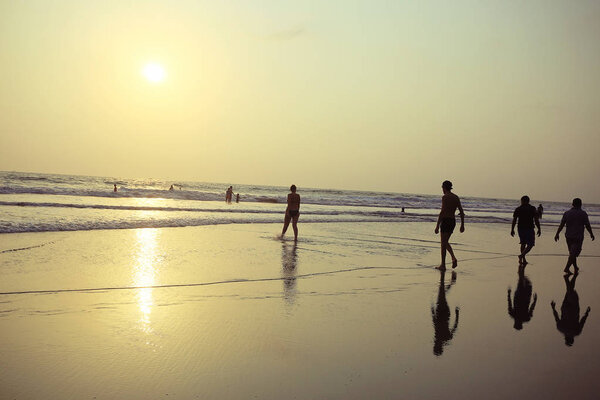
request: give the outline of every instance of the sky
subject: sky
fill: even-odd
[[[587,202],[600,203],[600,2],[594,1],[272,1],[20,1],[0,0],[0,170],[256,184],[437,194],[444,179],[452,179],[457,194],[486,197],[517,198],[524,194],[537,199],[568,201],[577,195]],[[152,83],[142,72],[150,62],[164,68],[164,80]]]

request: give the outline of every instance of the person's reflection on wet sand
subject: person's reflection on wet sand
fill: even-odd
[[[437,300],[436,307],[431,306],[431,311],[434,328],[434,342],[433,351],[436,356],[442,355],[444,346],[453,338],[457,328],[459,320],[459,307],[455,307],[455,320],[452,329],[450,329],[450,324],[451,312],[446,299],[446,294],[456,281],[456,274],[453,270],[451,277],[451,282],[447,285],[445,285],[445,272],[443,269],[440,273],[440,281]]]
[[[507,296],[508,304],[508,313],[514,320],[514,328],[520,331],[523,327],[523,323],[530,321],[533,316],[533,312],[537,302],[537,294],[533,294],[534,302],[530,305],[533,290],[531,282],[528,277],[524,275],[524,267],[520,265],[518,272],[519,279],[517,285],[514,295],[514,298],[511,304],[511,290],[509,287]]]
[[[564,275],[564,278],[566,286],[566,293],[561,308],[561,317],[559,317],[555,307],[556,303],[552,300],[551,305],[558,330],[565,336],[565,343],[568,347],[573,345],[575,336],[580,335],[582,331],[591,309],[588,305],[584,316],[579,320],[580,313],[579,298],[577,293],[575,290],[575,284],[578,273],[576,272],[569,281],[569,274]]]
[[[296,282],[297,254],[297,241],[290,245],[285,240],[282,244],[282,269],[283,293],[285,301],[290,305],[294,303],[296,295]]]

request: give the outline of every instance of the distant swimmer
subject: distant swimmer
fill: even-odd
[[[405,211],[405,207],[402,207],[401,210],[402,213],[406,212]]]
[[[118,185],[114,184],[114,192],[117,192],[118,191],[117,186]]]
[[[297,241],[298,235],[298,231],[297,224],[299,217],[300,201],[300,195],[296,193],[297,188],[294,184],[290,188],[291,193],[288,194],[287,199],[287,207],[285,213],[284,224],[281,236],[283,238],[291,220],[294,233],[295,240]]]
[[[173,191],[174,190],[174,186],[172,184],[169,189],[169,191]]]
[[[518,219],[518,233],[520,240],[520,247],[519,264],[524,266],[527,265],[526,255],[535,245],[535,240],[534,223],[538,230],[537,233],[538,238],[541,234],[541,229],[536,208],[530,204],[530,198],[526,195],[521,197],[521,205],[514,210],[510,235],[514,237],[515,233],[514,229]]]
[[[539,204],[538,209],[537,207],[538,218],[541,219],[542,217],[543,212],[543,208],[542,204]]]
[[[453,183],[447,180],[442,183],[443,194],[441,209],[436,225],[435,232],[437,234],[441,231],[440,235],[441,243],[441,263],[438,269],[445,270],[446,250],[450,253],[452,260],[452,268],[457,268],[457,261],[452,248],[449,242],[449,239],[453,232],[456,224],[455,213],[458,208],[461,221],[460,232],[464,233],[464,212],[458,196],[451,192]]]
[[[573,266],[576,273],[579,269],[577,265],[577,259],[582,249],[582,245],[584,238],[584,228],[586,228],[590,235],[592,242],[595,238],[589,220],[588,214],[581,209],[582,205],[582,200],[579,198],[575,198],[572,202],[572,208],[564,213],[562,219],[555,236],[555,241],[559,241],[559,235],[564,226],[566,225],[565,239],[568,247],[569,255],[568,261],[564,270],[565,273],[570,273],[570,267]]]
[[[231,203],[233,194],[233,190],[231,185],[227,190],[226,193],[226,203]]]
[[[240,194],[238,194],[240,193],[236,194],[236,203],[239,203],[240,199]]]

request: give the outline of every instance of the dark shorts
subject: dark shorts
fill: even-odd
[[[566,240],[569,252],[570,255],[576,257],[581,253],[582,247],[583,239],[575,238],[566,238]]]
[[[299,214],[299,210],[288,210],[288,213],[290,217],[294,217],[298,215]]]
[[[535,232],[533,228],[518,228],[518,233],[520,240],[520,244],[524,244],[534,246],[535,244]]]
[[[440,227],[440,231],[443,233],[453,233],[454,230],[456,225],[456,221],[455,218],[442,218],[441,220]]]

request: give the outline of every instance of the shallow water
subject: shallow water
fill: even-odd
[[[524,276],[519,276],[516,261],[517,240],[509,236],[509,225],[467,225],[467,232],[451,237],[460,262],[457,271],[443,274],[433,268],[439,261],[439,246],[431,224],[417,223],[302,224],[299,244],[275,239],[279,225],[248,225],[2,235],[0,262],[0,378],[0,397],[25,399],[106,398],[150,399],[155,398],[281,399],[350,398],[596,398],[600,385],[595,378],[600,366],[600,350],[596,342],[600,329],[598,283],[599,242],[585,241],[575,288],[579,305],[579,323],[588,305],[592,308],[582,330],[568,347],[551,310],[552,300],[564,324],[575,312],[575,307],[562,308],[567,290],[562,270],[565,259],[564,242],[554,243],[551,232],[545,232],[532,252]],[[523,322],[515,329],[515,316]]]
[[[141,179],[59,175],[0,171],[0,233],[175,227],[232,224],[280,223],[284,212],[288,188],[256,185],[235,185],[234,191],[241,195],[241,203],[224,204],[224,193],[229,184],[190,182],[169,182],[153,179]],[[439,211],[441,195],[428,195],[300,188],[303,222],[407,222],[436,221]],[[510,223],[514,209],[520,204],[518,199],[511,200],[461,197],[468,223]],[[557,224],[564,212],[570,208],[569,204],[532,199],[534,204],[542,202],[545,207],[543,222]],[[600,205],[584,204],[592,223],[600,223]],[[118,192],[113,192],[113,184],[117,184]],[[168,190],[171,184],[175,184],[176,190]]]

